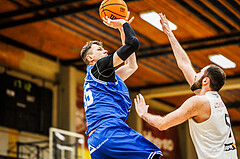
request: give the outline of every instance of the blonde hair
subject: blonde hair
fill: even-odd
[[[93,40],[95,41],[90,41],[85,44],[82,49],[80,53],[80,55],[86,65],[90,64],[89,63],[89,62],[86,57],[88,56],[86,55],[92,54],[91,50],[91,46],[94,44],[101,46],[103,46],[102,42],[97,40]]]

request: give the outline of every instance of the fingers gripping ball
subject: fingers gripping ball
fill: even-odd
[[[128,9],[126,3],[122,0],[103,0],[99,8],[99,12],[101,19],[104,17],[108,16],[109,18],[114,19],[125,19],[127,15]]]

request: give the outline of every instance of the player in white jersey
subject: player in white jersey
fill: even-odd
[[[164,116],[148,114],[148,108],[142,95],[141,94],[137,95],[134,101],[138,115],[150,124],[160,130],[164,130],[182,123],[187,120],[189,121],[190,134],[192,139],[199,159],[237,159],[237,150],[233,132],[231,128],[230,119],[226,108],[218,92],[221,89],[225,82],[226,76],[224,72],[220,67],[213,65],[209,65],[205,67],[198,73],[195,72],[189,58],[175,37],[168,24],[166,17],[160,12],[160,22],[163,28],[163,32],[167,35],[172,47],[178,66],[182,71],[187,81],[196,95],[188,99],[176,110]]]
[[[228,159],[226,158],[233,159],[237,158],[236,151],[236,147],[234,138],[230,123],[230,119],[226,108],[224,104],[221,99],[220,95],[215,91],[207,91],[204,96],[208,99],[210,105],[211,113],[211,114],[208,120],[204,121],[205,122],[198,123],[192,118],[189,119],[189,123],[190,133],[197,152],[199,158],[209,158],[216,159],[221,158]]]

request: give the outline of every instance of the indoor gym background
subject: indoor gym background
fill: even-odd
[[[26,158],[34,158],[28,154],[36,154],[35,158],[48,158],[48,140],[49,126],[83,134],[85,130],[85,122],[82,97],[82,87],[85,75],[85,66],[79,56],[80,49],[87,41],[95,39],[103,41],[105,47],[111,53],[121,45],[120,38],[118,31],[111,29],[104,25],[99,17],[98,8],[102,0],[0,0],[0,7],[0,95],[0,152],[1,158],[16,158],[19,152]],[[140,48],[137,56],[139,68],[126,82],[132,98],[140,91],[147,99],[147,103],[151,105],[151,113],[166,114],[176,109],[189,97],[193,95],[174,59],[167,37],[164,33],[141,18],[140,14],[152,11],[164,13],[170,21],[176,25],[175,35],[187,51],[192,61],[196,71],[211,63],[209,55],[221,54],[235,63],[237,67],[223,70],[227,73],[227,83],[220,93],[228,109],[239,152],[240,134],[240,35],[240,0],[234,0],[132,0],[126,0],[128,7],[135,19],[132,25],[140,42]],[[163,132],[158,131],[139,119],[132,106],[131,114],[127,122],[131,127],[140,132],[147,138],[156,144],[163,151],[165,158],[192,159],[197,157],[189,135],[187,123]],[[22,149],[24,143],[35,143]],[[90,158],[86,146],[85,158]],[[38,147],[40,151],[37,157]]]

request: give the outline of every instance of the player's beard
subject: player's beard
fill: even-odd
[[[202,89],[202,81],[204,77],[203,75],[200,79],[192,84],[191,89],[193,92],[198,89]]]

